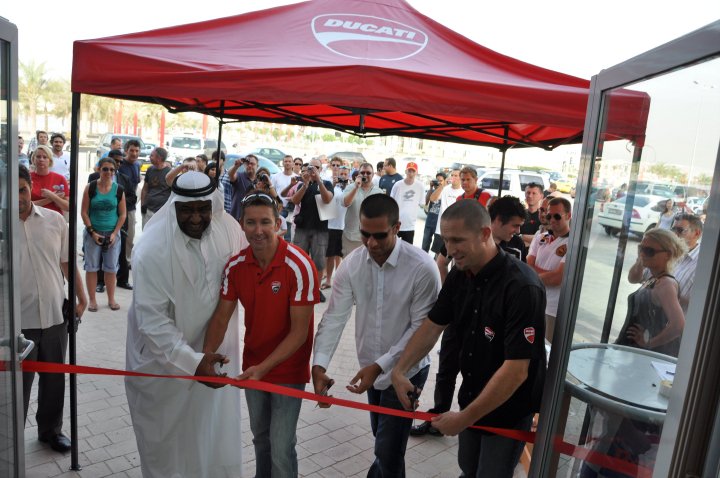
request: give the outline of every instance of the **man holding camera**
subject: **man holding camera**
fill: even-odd
[[[342,252],[345,257],[354,250],[363,245],[362,238],[360,232],[360,207],[365,198],[374,194],[382,194],[383,190],[373,184],[372,179],[374,173],[372,164],[365,162],[360,165],[358,174],[353,185],[348,187],[343,194],[343,205],[347,208],[345,216],[345,227],[342,239]]]
[[[292,203],[300,207],[300,212],[294,217],[295,230],[294,243],[310,255],[321,278],[325,267],[325,259],[328,243],[328,220],[320,220],[316,195],[320,196],[322,203],[329,204],[333,198],[333,184],[320,178],[322,164],[319,159],[312,159],[307,169],[302,176],[302,181],[291,199]],[[325,299],[321,292],[320,299],[323,303]]]
[[[346,209],[343,204],[343,193],[349,183],[349,167],[342,165],[341,159],[333,158],[333,164],[336,161],[340,162],[339,166],[332,165],[337,175],[333,177],[334,187],[334,195],[333,199],[336,203],[339,212],[338,216],[328,221],[328,245],[326,255],[326,279],[321,287],[321,291],[332,287],[332,276],[335,269],[339,266],[343,256],[342,251],[342,237],[345,226],[345,213]]]
[[[258,158],[251,154],[240,160],[236,160],[228,171],[228,178],[232,192],[232,198],[230,212],[231,216],[238,220],[242,214],[242,201],[247,192],[254,188],[254,183],[256,178],[256,174],[258,166]],[[245,172],[238,173],[239,168],[244,164],[245,166]]]
[[[293,157],[290,155],[286,155],[283,159],[283,170],[271,176],[272,185],[277,192],[280,193],[290,186],[293,179],[296,176],[293,171]],[[283,211],[282,209],[281,214],[285,219],[294,211],[294,204],[286,197],[281,194],[279,195],[283,205]],[[289,241],[291,235],[289,227],[288,230],[284,237],[285,241]]]

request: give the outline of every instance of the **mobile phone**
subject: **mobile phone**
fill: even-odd
[[[415,385],[413,390],[407,392],[408,399],[410,400],[411,406],[413,411],[417,409],[419,405],[419,394],[418,389]]]
[[[327,396],[330,388],[334,385],[334,380],[332,380],[328,382],[328,383],[320,392],[318,395],[323,396]],[[320,404],[320,402],[317,402],[315,408],[317,408]]]

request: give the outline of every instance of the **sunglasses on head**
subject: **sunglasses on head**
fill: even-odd
[[[638,245],[638,254],[642,254],[646,256],[647,257],[654,257],[657,253],[668,252],[662,249],[655,249],[651,247],[647,246]]]
[[[365,231],[361,229],[360,232],[363,237],[368,238],[372,237],[373,239],[378,240],[382,240],[386,239],[389,235],[390,231],[376,233],[372,233]]]
[[[102,167],[101,170],[103,172],[115,172],[115,168],[107,167]]]
[[[554,214],[547,214],[546,217],[547,220],[555,219],[557,221],[561,220],[564,217],[560,214],[556,213]]]
[[[263,193],[255,193],[247,196],[242,200],[242,205],[244,206],[250,203],[259,202],[271,205],[274,204],[274,199],[267,194]]]

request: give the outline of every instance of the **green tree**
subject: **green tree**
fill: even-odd
[[[45,119],[45,129],[48,130],[48,116],[51,115],[61,120],[64,129],[65,131],[66,121],[71,115],[72,109],[72,98],[69,81],[61,79],[48,80],[47,86],[42,96],[43,112]]]
[[[19,98],[21,109],[30,119],[33,131],[37,129],[37,111],[48,84],[46,65],[44,62],[38,64],[31,60],[29,63],[20,62]]]

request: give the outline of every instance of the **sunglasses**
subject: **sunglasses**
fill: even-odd
[[[678,235],[683,235],[687,233],[689,229],[677,226],[676,227],[672,227],[672,231],[676,233]]]
[[[274,204],[274,199],[267,194],[263,193],[255,193],[247,196],[242,200],[241,204],[244,206],[250,203],[261,202],[267,204]]]
[[[553,214],[548,214],[544,217],[546,217],[546,220],[551,221],[549,220],[554,219],[557,221],[561,220],[564,217],[560,214],[557,213]]]
[[[373,239],[378,240],[384,240],[389,236],[390,232],[390,231],[376,233],[372,233],[365,231],[361,229],[360,232],[363,237],[368,238],[372,237]]]
[[[303,163],[299,162],[295,162],[294,165],[297,166],[302,166]]]
[[[359,174],[365,176],[369,176],[373,174],[371,171],[361,171],[363,172],[359,172]]]
[[[101,170],[103,172],[115,172],[115,168],[106,167],[102,167]]]
[[[647,257],[654,257],[657,253],[668,252],[662,249],[655,249],[651,247],[646,246],[638,245],[638,254],[642,254],[646,256]]]

